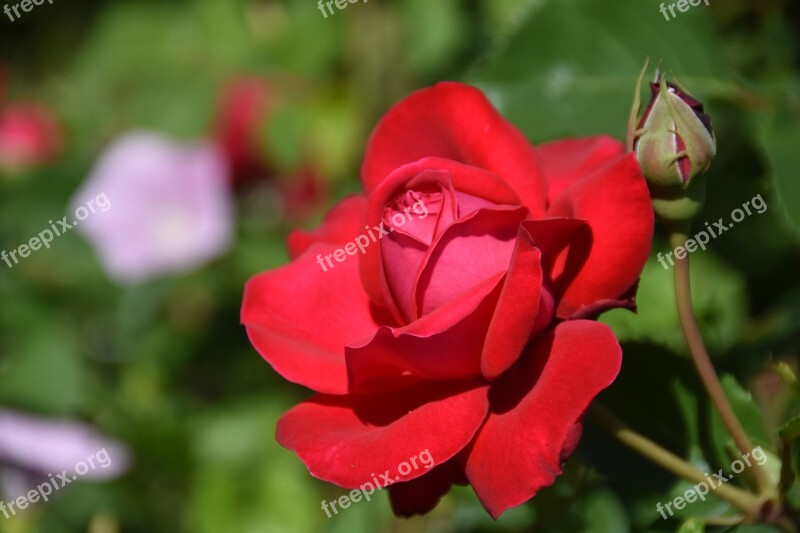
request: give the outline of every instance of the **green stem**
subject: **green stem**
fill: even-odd
[[[691,356],[701,380],[719,415],[741,454],[744,455],[752,452],[753,445],[729,403],[706,349],[696,322],[692,306],[688,255],[684,255],[683,259],[678,258],[676,253],[674,282],[677,308],[682,328]],[[774,495],[775,489],[762,466],[757,463],[752,463],[752,471],[759,493],[763,495]],[[688,237],[683,231],[673,231],[670,236],[670,243],[673,249],[685,245]]]
[[[681,478],[694,483],[708,483],[704,473],[683,459],[631,429],[605,408],[594,402],[590,408],[590,412],[600,424],[604,426],[616,439],[659,466]],[[763,505],[762,499],[751,493],[732,485],[723,484],[717,486],[712,493],[735,506],[749,517],[756,520]]]

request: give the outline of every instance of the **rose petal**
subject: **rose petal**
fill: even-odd
[[[549,324],[553,314],[553,300],[548,291],[543,291],[544,280],[541,262],[541,251],[535,244],[529,232],[522,225],[519,230],[509,269],[506,275],[501,293],[486,336],[481,359],[481,372],[486,379],[492,380],[507,370],[519,357],[531,336]]]
[[[523,134],[498,113],[480,90],[463,84],[448,82],[417,91],[390,109],[375,129],[367,148],[361,174],[365,189],[369,194],[398,167],[430,156],[452,160],[483,169],[503,178],[518,194],[522,204],[528,208],[534,216],[542,216],[546,205],[546,184],[533,149]]]
[[[538,156],[548,184],[548,197],[551,203],[562,193],[565,188],[615,161],[625,155],[625,147],[623,143],[611,137],[603,135],[593,137],[566,139],[549,142],[536,146],[535,150]]]
[[[389,240],[395,235],[404,235],[408,237],[427,248],[439,232],[436,228],[443,228],[450,224],[456,218],[455,199],[455,191],[451,188],[443,188],[441,192],[425,193],[421,194],[416,191],[407,191],[394,208],[385,208],[383,221],[385,226],[390,228],[394,235],[390,235]]]
[[[600,312],[606,307],[603,302],[619,301],[619,296],[629,291],[636,283],[649,254],[652,240],[654,217],[647,185],[632,154],[620,155],[610,140],[601,138],[593,141],[561,141],[542,147],[538,152],[551,172],[557,195],[552,197],[548,215],[586,220],[591,228],[592,244],[589,256],[580,271],[566,289],[558,308],[558,317],[587,316]],[[574,167],[562,167],[556,160],[586,161]],[[596,170],[583,174],[577,174],[592,167]],[[633,306],[632,300],[626,303]]]
[[[398,168],[369,195],[366,210],[365,223],[371,228],[383,222],[384,211],[386,207],[409,190],[427,189],[441,191],[448,199],[452,200],[456,189],[462,193],[479,196],[489,202],[500,205],[519,205],[519,199],[515,192],[497,176],[483,170],[455,162],[437,158],[426,158]],[[361,259],[361,272],[364,285],[375,304],[387,307],[400,319],[404,316],[395,301],[381,269],[385,268],[380,247],[370,246]],[[441,206],[436,226],[434,238],[443,232],[457,216],[457,211],[450,212],[451,204]],[[408,316],[406,322],[413,318]]]
[[[465,289],[497,273],[504,273],[508,270],[519,225],[526,214],[524,208],[498,206],[492,209],[481,209],[448,227],[430,249],[417,278],[417,284],[414,290],[417,316],[423,316],[452,300]]]
[[[414,289],[419,273],[432,242],[440,235],[443,230],[454,222],[458,213],[456,195],[448,172],[440,170],[429,170],[423,172],[409,182],[407,186],[440,188],[439,192],[422,194],[422,198],[437,198],[433,207],[438,212],[436,217],[426,215],[421,221],[417,219],[415,228],[405,231],[385,220],[385,213],[383,223],[388,232],[380,242],[378,249],[370,251],[374,258],[383,258],[379,265],[380,283],[390,303],[390,307],[403,324],[411,322],[417,317]]]
[[[373,334],[378,324],[370,308],[369,299],[361,285],[356,258],[349,258],[342,263],[334,263],[334,267],[325,272],[319,267],[317,254],[327,255],[335,246],[317,243],[311,246],[303,255],[288,265],[256,276],[246,284],[241,318],[253,346],[284,378],[317,391],[334,394],[347,393],[347,376],[344,356],[345,344],[358,343]]]
[[[320,227],[311,231],[296,230],[289,234],[287,241],[290,257],[294,259],[302,254],[315,242],[320,242],[341,245],[351,242],[366,231],[363,227],[362,220],[367,199],[362,195],[351,195],[342,200],[327,213]]]
[[[382,270],[387,289],[405,323],[413,322],[419,316],[417,299],[415,295],[415,286],[423,269],[427,262],[431,253],[442,234],[453,224],[463,222],[473,217],[479,209],[508,211],[507,207],[494,204],[463,193],[450,194],[446,192],[442,195],[453,203],[454,216],[458,214],[460,220],[456,221],[451,217],[440,216],[435,223],[437,229],[433,233],[434,240],[425,244],[418,239],[401,232],[402,227],[386,225],[391,233],[381,240]],[[452,210],[444,209],[442,215]]]
[[[591,250],[592,242],[591,229],[585,221],[565,218],[550,218],[533,221],[525,221],[522,225],[529,234],[536,245],[542,252],[542,265],[546,279],[552,282],[555,293],[559,299],[581,271]]]
[[[408,482],[394,484],[388,488],[392,508],[395,515],[409,517],[415,514],[425,514],[432,510],[443,496],[448,493],[452,485],[457,484],[463,485],[468,484],[462,469],[455,458],[436,467],[424,475]]]
[[[347,347],[346,356],[351,391],[373,391],[404,386],[408,381],[429,380],[454,380],[480,376],[480,360],[486,332],[496,306],[503,274],[499,273],[485,280],[460,296],[457,300],[402,328],[381,327],[370,341],[361,347]]]
[[[426,468],[417,468],[404,475],[397,470],[400,464],[427,450],[435,464],[444,464],[467,445],[484,419],[488,408],[487,387],[461,384],[421,383],[403,390],[380,394],[337,396],[319,395],[293,408],[278,421],[276,438],[280,444],[296,453],[314,476],[346,488],[356,488],[377,478],[381,487],[388,484],[379,476],[387,472],[392,482],[412,480],[428,472]]]
[[[612,332],[607,326],[590,321],[576,320],[562,323],[534,343],[517,365],[495,382],[490,392],[491,409],[486,421],[471,445],[465,452],[465,473],[483,505],[494,518],[531,498],[542,488],[552,484],[560,473],[566,454],[574,449],[577,431],[575,426],[594,397],[616,379],[621,363],[621,350]]]

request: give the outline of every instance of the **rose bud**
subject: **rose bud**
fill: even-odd
[[[705,114],[703,105],[676,83],[669,82],[659,73],[655,81],[650,84],[652,95],[651,101],[638,121],[635,131],[633,127],[639,105],[639,84],[637,88],[628,132],[629,148],[635,153],[643,174],[648,182],[656,213],[666,220],[681,221],[693,218],[702,207],[705,194],[705,185],[690,186],[697,183],[696,177],[708,169],[716,153],[716,141],[709,116]]]
[[[644,175],[649,183],[659,186],[668,186],[677,185],[686,188],[694,177],[708,169],[716,153],[716,143],[709,115],[704,113],[703,105],[679,86],[659,75],[657,81],[650,84],[652,92],[652,99],[639,122],[634,141],[634,150]]]

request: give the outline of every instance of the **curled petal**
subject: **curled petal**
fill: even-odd
[[[465,292],[458,299],[402,328],[381,327],[372,339],[362,347],[348,347],[346,356],[351,391],[374,391],[400,387],[410,381],[429,380],[453,380],[478,377],[480,373],[481,355],[486,332],[496,306],[503,273],[498,273]]]
[[[284,378],[317,391],[333,394],[347,393],[347,376],[344,354],[347,343],[358,343],[369,337],[378,326],[367,296],[361,285],[355,258],[339,263],[326,272],[321,269],[318,258],[333,251],[334,245],[313,244],[304,254],[288,265],[256,276],[246,284],[241,318],[253,346]]]
[[[465,473],[483,505],[494,518],[531,498],[542,488],[552,484],[561,472],[563,462],[576,445],[580,419],[594,397],[616,379],[621,363],[621,350],[612,332],[607,326],[592,321],[572,320],[560,324],[535,342],[515,367],[493,383],[490,393],[490,414],[470,447],[465,453]]]
[[[555,217],[564,217],[585,220],[591,228],[591,250],[585,264],[566,288],[557,311],[558,317],[593,316],[612,305],[623,303],[629,307],[634,307],[633,299],[620,303],[619,296],[629,292],[635,285],[648,257],[652,240],[654,217],[652,205],[647,186],[633,155],[615,155],[609,140],[600,139],[579,141],[557,141],[540,147],[538,152],[549,172],[548,178],[556,185],[556,194],[552,197],[548,215]],[[558,162],[572,159],[584,164],[564,165]],[[594,172],[584,172],[590,163],[595,166]]]
[[[395,515],[409,517],[415,514],[424,514],[432,510],[443,496],[447,493],[454,484],[464,485],[468,484],[462,468],[455,458],[454,459],[436,467],[426,474],[411,481],[403,483],[398,483],[389,487],[390,501]]]
[[[364,232],[361,222],[363,217],[366,200],[363,195],[351,195],[340,202],[329,211],[320,227],[312,231],[295,230],[289,235],[287,244],[291,258],[296,258],[308,249],[313,243],[318,242],[342,245],[353,241],[356,237]]]
[[[398,471],[399,465],[424,452],[429,455],[435,464],[444,464],[467,445],[484,419],[488,409],[487,386],[462,384],[420,383],[403,390],[377,394],[338,396],[319,395],[293,408],[279,420],[276,432],[277,442],[296,453],[315,477],[348,488],[356,488],[377,479],[381,486],[412,480],[427,473],[427,468],[411,469],[406,475]],[[388,474],[389,480],[382,479],[381,474]]]
[[[428,157],[448,159],[486,170],[502,178],[516,191],[522,204],[535,216],[542,216],[546,207],[546,184],[533,148],[521,132],[498,113],[480,90],[461,83],[445,82],[416,92],[390,109],[374,131],[367,148],[361,174],[365,189],[369,194],[398,167]]]

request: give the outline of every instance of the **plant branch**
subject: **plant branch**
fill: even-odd
[[[607,409],[594,402],[590,408],[590,412],[597,421],[604,427],[618,440],[630,448],[659,466],[681,478],[694,483],[708,483],[704,473],[683,459],[627,426]],[[759,497],[734,485],[720,484],[713,490],[713,494],[735,506],[749,517],[757,521],[763,502]]]

